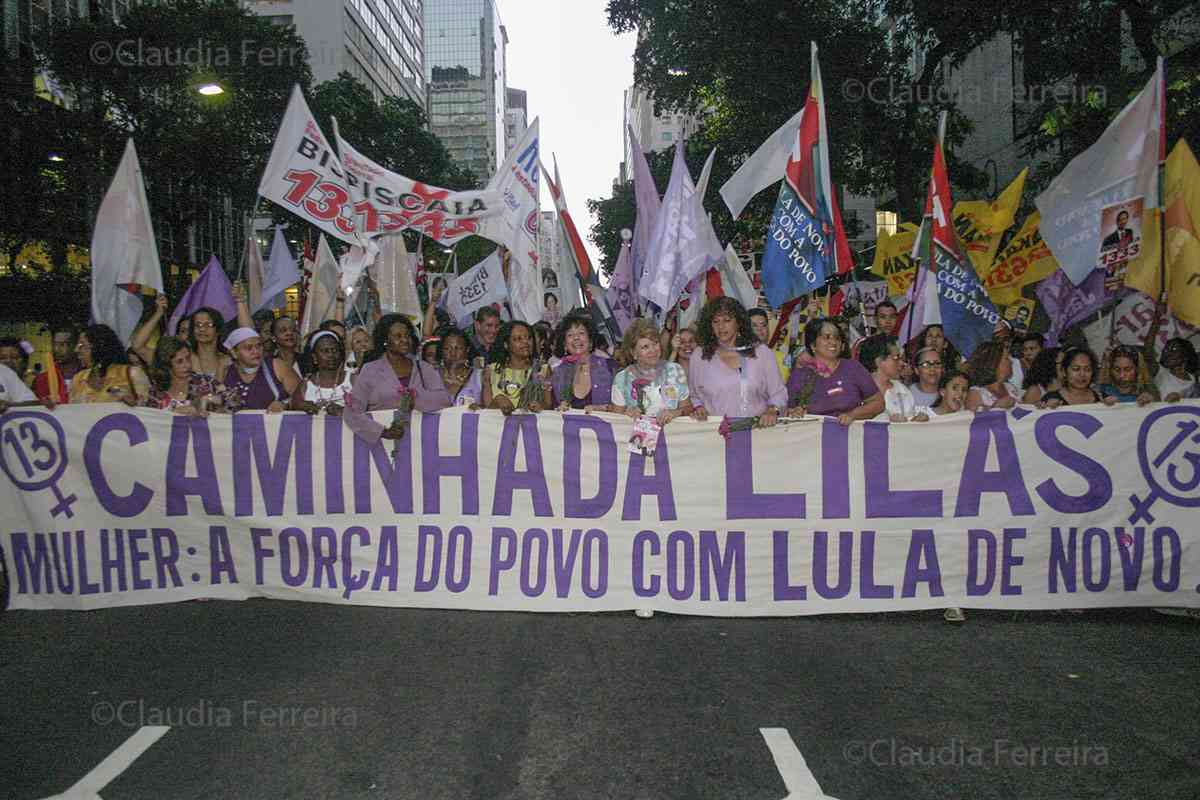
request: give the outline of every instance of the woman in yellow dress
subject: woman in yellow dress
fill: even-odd
[[[144,371],[129,364],[125,349],[112,329],[106,325],[98,324],[87,327],[79,336],[76,352],[83,368],[72,381],[70,392],[70,403],[84,403],[127,402],[137,404],[149,395],[150,383]]]

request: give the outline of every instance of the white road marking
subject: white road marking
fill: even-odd
[[[153,744],[170,730],[170,726],[143,726],[92,770],[64,793],[50,797],[43,800],[102,800],[97,793],[123,772]]]
[[[806,762],[787,730],[783,728],[761,728],[760,732],[763,736],[789,793],[783,800],[837,800],[823,792]]]

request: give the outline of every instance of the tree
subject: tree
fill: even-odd
[[[169,4],[138,4],[117,23],[103,14],[82,18],[52,31],[39,61],[73,100],[71,109],[58,109],[36,98],[8,102],[19,115],[10,121],[25,151],[35,156],[39,142],[21,131],[51,136],[63,160],[52,165],[48,190],[17,199],[14,216],[1,219],[6,250],[23,237],[45,240],[53,253],[63,253],[69,243],[88,243],[95,212],[130,136],[137,146],[164,264],[191,265],[189,243],[198,228],[221,234],[199,243],[199,262],[215,251],[229,267],[241,252],[240,219],[253,205],[259,180],[292,86],[312,82],[305,45],[292,28],[278,26],[243,9],[237,0],[176,0]],[[219,82],[225,93],[210,98],[195,91],[202,82]],[[49,210],[50,225],[28,222]]]

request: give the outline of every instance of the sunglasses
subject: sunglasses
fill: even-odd
[[[939,361],[932,361],[926,360],[918,363],[918,366],[924,368],[935,367],[939,367],[943,366],[943,362]]]

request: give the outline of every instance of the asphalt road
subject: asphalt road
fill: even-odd
[[[75,784],[144,725],[169,724],[171,729],[99,792],[106,800],[214,798],[514,798],[644,798],[781,800],[789,791],[760,729],[785,728],[825,793],[840,800],[983,798],[1096,798],[1192,800],[1200,796],[1200,701],[1196,688],[1200,625],[1144,610],[1072,614],[973,612],[965,626],[945,625],[937,613],[743,620],[660,616],[643,622],[631,614],[555,615],[399,610],[255,600],[180,604],[87,612],[7,612],[1,615],[0,797],[47,798]]]

